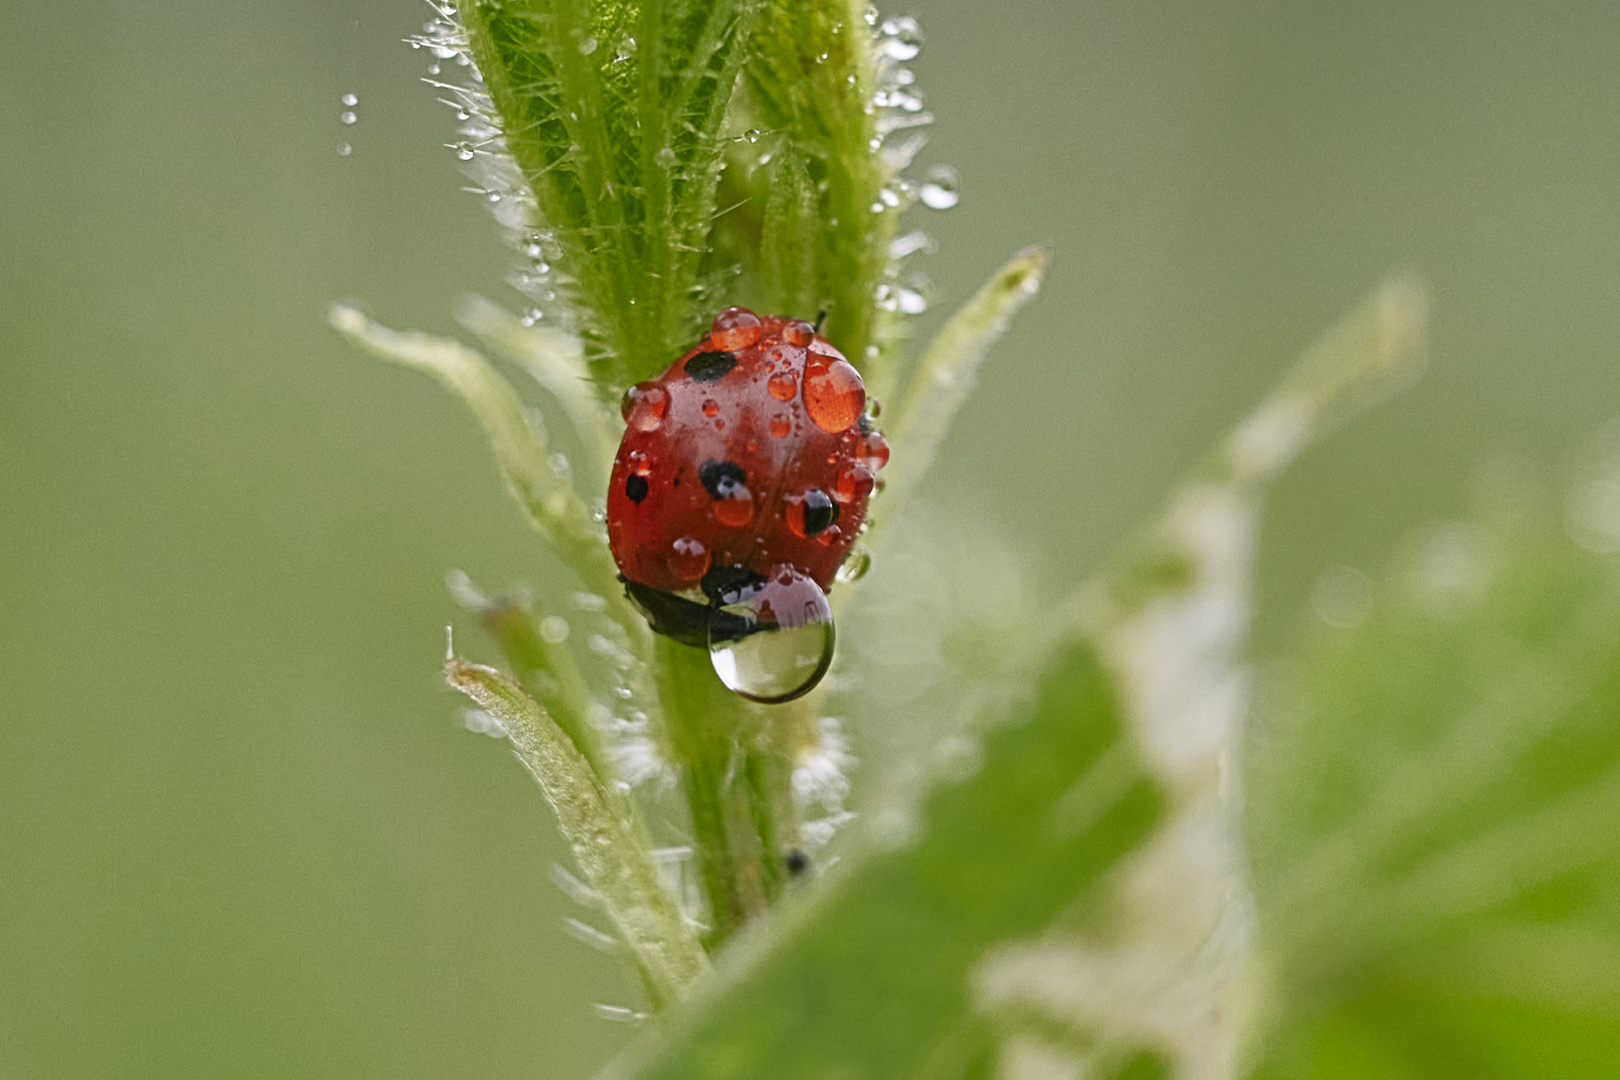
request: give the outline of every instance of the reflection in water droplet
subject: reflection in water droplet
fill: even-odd
[[[959,180],[955,169],[948,165],[939,164],[930,169],[925,179],[918,189],[918,197],[928,208],[941,210],[953,207],[959,202],[958,184]]]
[[[823,591],[810,578],[787,566],[775,567],[762,585],[745,588],[735,595],[735,601],[713,610],[708,631],[711,666],[725,686],[747,699],[766,704],[788,702],[808,692],[823,678],[832,661],[835,637],[832,613]]]

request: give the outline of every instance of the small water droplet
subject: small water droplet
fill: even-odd
[[[671,146],[665,145],[657,151],[654,157],[655,162],[660,168],[671,169],[678,161],[676,153]]]
[[[649,381],[636,384],[626,391],[621,401],[621,415],[629,427],[637,431],[648,432],[656,430],[661,426],[667,407],[667,396],[664,390],[655,383]]]
[[[358,96],[352,93],[345,93],[340,98],[341,104],[348,107],[352,107],[358,105]]]
[[[829,433],[838,434],[854,426],[865,409],[865,391],[860,376],[852,366],[842,359],[828,361],[818,355],[813,362],[806,362],[803,383],[803,397],[806,413],[817,427]]]
[[[891,59],[905,61],[915,58],[920,51],[922,36],[920,28],[916,20],[908,16],[886,19],[880,28],[880,50],[883,55]]]
[[[957,189],[958,177],[955,169],[948,165],[939,164],[930,169],[925,180],[918,189],[918,195],[923,204],[931,209],[942,210],[954,207],[959,200],[959,194]]]
[[[776,400],[785,402],[790,401],[797,395],[798,389],[797,380],[790,372],[782,371],[771,375],[767,383],[768,392]]]
[[[710,339],[716,349],[730,352],[749,347],[759,340],[762,330],[760,320],[753,312],[741,307],[731,307],[722,311],[714,320],[711,326]]]
[[[693,537],[683,536],[672,543],[667,562],[671,574],[679,580],[695,582],[702,578],[710,567],[710,555],[705,545]]]
[[[712,612],[709,630],[710,663],[723,684],[746,699],[767,704],[787,702],[811,691],[830,667],[836,639],[831,609],[821,588],[809,577],[787,566],[774,567],[764,583],[724,598],[733,601]]]
[[[351,125],[357,123],[357,114],[352,111],[344,111],[340,116],[340,121],[346,125]]]
[[[800,347],[809,346],[815,337],[815,329],[811,324],[800,320],[788,320],[783,323],[780,332],[781,339],[787,344]]]
[[[733,484],[724,497],[713,502],[713,511],[716,519],[721,525],[731,528],[741,528],[749,524],[753,519],[754,504],[751,493],[745,484]]]
[[[864,545],[857,543],[849,552],[844,561],[835,573],[835,580],[840,583],[850,584],[860,580],[868,571],[871,561],[871,554]]]

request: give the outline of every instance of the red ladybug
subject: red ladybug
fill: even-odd
[[[716,316],[709,334],[657,378],[637,384],[625,393],[621,410],[627,425],[612,471],[606,508],[609,543],[630,597],[643,609],[655,630],[694,646],[707,643],[719,608],[745,599],[788,570],[826,590],[857,537],[877,471],[888,460],[888,447],[866,414],[865,390],[858,372],[807,322],[732,307]]]

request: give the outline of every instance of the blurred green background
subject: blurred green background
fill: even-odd
[[[495,587],[525,581],[553,604],[570,592],[502,492],[480,438],[457,404],[426,381],[355,355],[321,321],[331,299],[360,298],[385,322],[449,332],[454,298],[470,289],[513,304],[493,226],[457,175],[452,117],[418,81],[428,60],[400,43],[427,15],[413,0],[257,5],[169,1],[13,6],[0,85],[0,923],[0,1077],[584,1077],[633,1034],[592,1014],[590,1002],[627,1003],[617,964],[561,932],[567,905],[546,874],[563,852],[532,783],[494,741],[469,734],[436,675],[446,621],[459,617],[441,583],[452,565]],[[964,200],[954,211],[911,213],[940,243],[928,265],[941,295],[925,331],[1016,246],[1046,239],[1057,255],[1048,290],[1005,340],[925,492],[934,514],[1001,535],[1053,590],[1080,579],[1314,335],[1396,264],[1427,273],[1436,299],[1431,372],[1416,389],[1311,454],[1286,481],[1265,528],[1259,656],[1284,647],[1317,572],[1339,562],[1375,569],[1413,525],[1464,511],[1476,466],[1507,454],[1548,472],[1620,405],[1620,6],[1596,3],[924,3],[912,5],[929,38],[916,68],[938,122],[926,158],[959,168]],[[353,92],[359,122],[342,125],[340,95]]]

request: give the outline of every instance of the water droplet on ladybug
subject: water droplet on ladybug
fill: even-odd
[[[786,523],[793,534],[801,538],[821,534],[829,528],[838,517],[838,505],[824,492],[817,488],[811,488],[802,495],[787,498],[785,512]]]
[[[752,519],[754,510],[752,495],[746,486],[740,484],[731,488],[727,496],[714,502],[713,509],[715,517],[722,525],[733,528],[739,528],[747,525]]]
[[[864,436],[861,452],[862,463],[872,472],[880,471],[887,463],[890,455],[889,446],[881,434],[874,431]]]
[[[871,472],[863,465],[858,463],[847,464],[840,472],[834,486],[833,497],[843,504],[858,502],[868,497],[873,490],[874,482]]]
[[[643,451],[637,450],[632,452],[626,457],[631,473],[644,478],[652,473],[652,461],[650,455]]]
[[[767,383],[767,389],[771,396],[777,400],[785,402],[792,400],[798,393],[798,382],[790,372],[783,371],[771,375]]]
[[[719,409],[719,404],[713,399],[705,399],[702,403],[701,408],[704,415],[712,418],[718,415]]]
[[[864,386],[856,370],[844,360],[820,360],[806,364],[803,382],[803,395],[806,411],[813,423],[822,430],[834,434],[840,433],[855,425],[864,410],[865,400]]]
[[[709,568],[711,557],[705,545],[696,539],[688,536],[683,536],[672,543],[667,563],[671,573],[679,580],[695,582],[702,578]]]
[[[810,345],[815,338],[815,330],[812,325],[801,320],[786,320],[783,324],[780,334],[783,341],[791,345],[802,347]]]
[[[621,401],[621,415],[630,428],[643,432],[655,431],[661,426],[667,407],[667,394],[654,382],[648,381],[635,384],[626,391]]]
[[[786,703],[812,690],[831,665],[835,640],[833,615],[824,593],[811,578],[788,566],[774,567],[763,583],[744,589],[736,602],[712,610],[709,628],[709,649],[712,668],[725,686],[749,700],[767,704]]]
[[[716,349],[732,351],[749,347],[757,342],[762,332],[760,320],[752,311],[738,307],[724,309],[712,322],[710,338]]]
[[[777,413],[771,417],[768,424],[771,435],[778,438],[786,437],[791,431],[791,421],[786,413]]]

